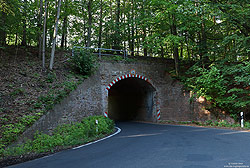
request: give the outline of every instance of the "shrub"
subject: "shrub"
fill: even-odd
[[[93,54],[88,50],[79,50],[75,52],[74,56],[70,57],[70,61],[69,61],[73,70],[77,73],[81,74],[82,75],[88,75],[88,76],[92,73],[95,68],[95,64],[96,60]]]
[[[213,125],[213,121],[211,120],[207,120],[207,122],[206,120],[204,124],[207,125],[212,126]]]
[[[227,121],[223,120],[219,122],[218,125],[220,127],[230,127],[231,126]]]
[[[250,122],[245,122],[244,125],[244,127],[250,129]]]

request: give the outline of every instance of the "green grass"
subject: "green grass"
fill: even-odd
[[[113,132],[114,130],[114,123],[111,119],[105,118],[102,116],[93,116],[85,118],[80,122],[72,124],[66,124],[59,126],[54,130],[52,135],[42,134],[44,133],[38,133],[34,136],[34,140],[27,140],[26,143],[13,147],[4,148],[0,149],[0,160],[6,157],[15,156],[19,156],[32,153],[37,153],[52,152],[56,149],[60,148],[61,149],[86,143],[88,142],[102,137]],[[96,124],[96,120],[98,120],[98,124]]]

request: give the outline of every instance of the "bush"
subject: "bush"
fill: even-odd
[[[227,121],[223,120],[219,122],[218,121],[218,126],[221,127],[230,127],[231,126]]]
[[[85,143],[93,140],[100,137],[103,137],[104,135],[112,133],[114,129],[114,123],[111,119],[100,116],[93,116],[85,118],[80,122],[72,124],[66,124],[59,126],[54,130],[52,135],[49,135],[41,133],[36,133],[33,141],[27,139],[26,143],[17,146],[4,149],[4,148],[0,146],[0,157],[13,156],[17,156],[30,153],[41,153],[50,151],[53,152],[56,148],[60,147],[65,148]],[[98,125],[97,123],[98,120]]]
[[[73,70],[77,73],[81,74],[82,75],[87,75],[87,76],[91,75],[91,74],[95,68],[95,64],[96,60],[93,54],[88,50],[79,50],[75,52],[74,56],[70,57],[70,61],[69,61]]]
[[[250,122],[245,122],[244,125],[244,127],[250,129]]]

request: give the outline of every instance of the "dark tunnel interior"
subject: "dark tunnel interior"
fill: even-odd
[[[113,85],[109,91],[108,96],[108,102],[109,118],[110,118],[116,121],[129,121],[133,120],[140,121],[152,121],[153,102],[153,100],[155,89],[152,87],[153,86],[144,80],[137,78],[128,78],[118,82],[114,85]]]

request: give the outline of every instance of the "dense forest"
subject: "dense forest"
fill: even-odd
[[[39,56],[41,56],[43,43],[46,48],[53,48],[53,42],[56,47],[64,48],[70,48],[74,45],[93,47],[123,49],[134,51],[145,56],[154,56],[170,58],[174,58],[177,65],[176,68],[178,74],[178,63],[182,60],[201,60],[204,65],[218,60],[225,59],[232,61],[241,61],[249,59],[250,11],[250,5],[248,0],[171,0],[167,1],[151,0],[130,0],[126,1],[116,0],[60,0],[56,1],[48,0],[0,0],[0,47],[7,45],[36,46],[39,50]]]

